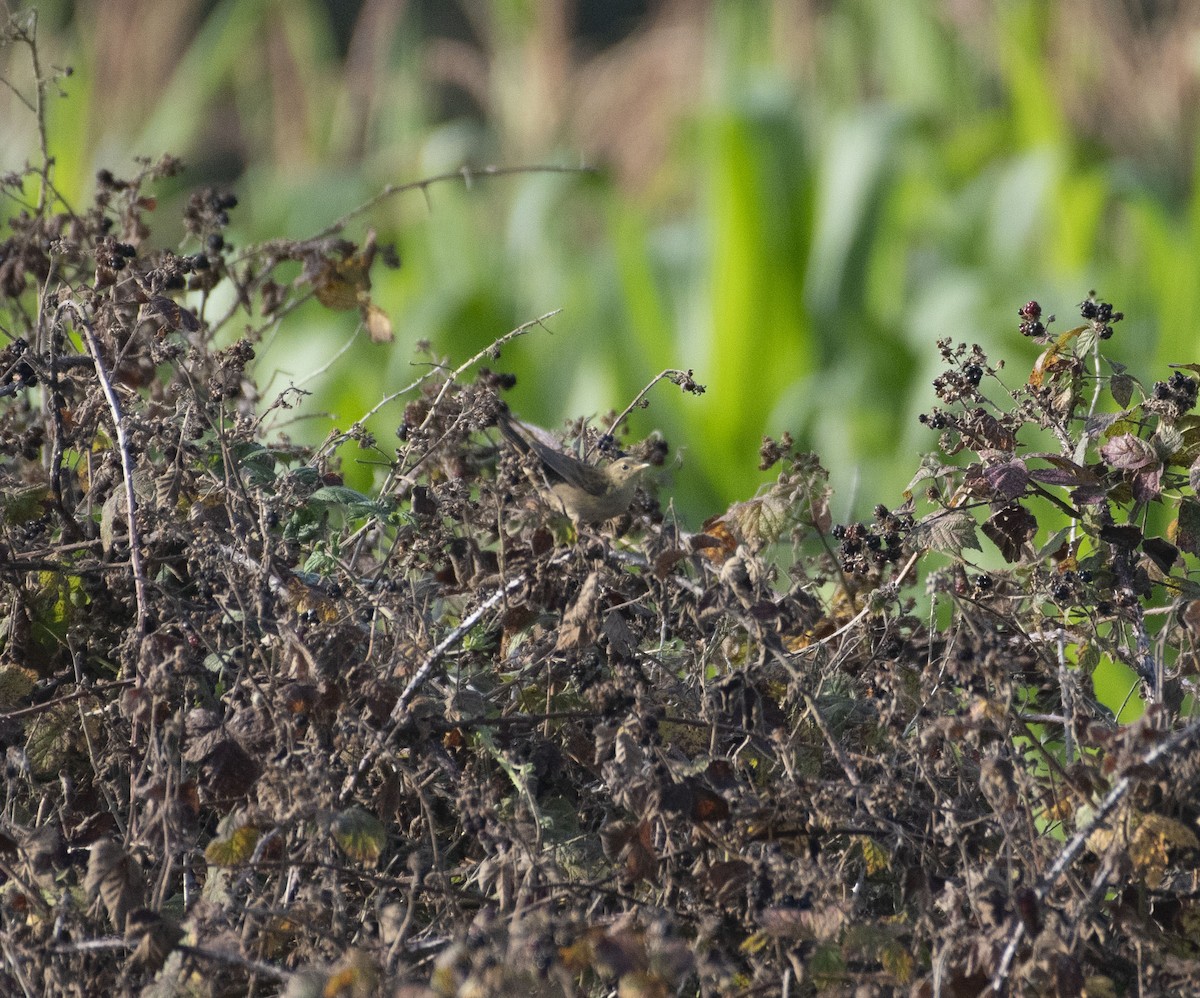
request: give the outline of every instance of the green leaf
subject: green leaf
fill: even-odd
[[[345,486],[323,486],[312,493],[308,498],[309,504],[339,507],[351,515],[385,515],[390,509],[389,504],[372,499],[360,492]]]
[[[0,517],[6,525],[17,526],[38,518],[45,513],[50,492],[49,486],[39,484],[8,489],[0,490]]]
[[[265,446],[253,443],[243,443],[234,447],[233,455],[237,468],[244,473],[249,484],[262,485],[273,481],[276,476],[276,458]]]
[[[1110,379],[1109,387],[1113,398],[1121,408],[1127,407],[1132,397],[1135,381],[1131,376],[1123,374],[1114,374]]]
[[[966,512],[951,510],[935,512],[924,518],[916,524],[913,533],[913,540],[919,545],[938,552],[959,556],[967,549],[981,550],[977,535],[977,524],[973,517]]]

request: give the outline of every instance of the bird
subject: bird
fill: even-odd
[[[498,425],[505,438],[522,453],[533,455],[540,467],[552,505],[564,512],[576,523],[596,524],[628,512],[641,475],[650,465],[624,455],[605,465],[591,465],[539,440],[532,430],[514,420],[508,410],[503,410],[498,417]]]

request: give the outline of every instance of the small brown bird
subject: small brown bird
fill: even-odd
[[[536,457],[548,487],[552,503],[577,522],[596,523],[621,515],[629,509],[641,474],[649,465],[624,456],[604,466],[590,465],[539,440],[531,429],[516,422],[506,410],[499,417],[498,424],[503,435],[523,453],[531,453]]]

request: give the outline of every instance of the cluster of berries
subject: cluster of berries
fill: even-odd
[[[868,574],[872,569],[880,569],[889,563],[899,562],[903,555],[905,538],[913,527],[912,513],[889,511],[886,506],[879,504],[874,509],[875,523],[870,525],[859,522],[846,525],[837,524],[833,527],[832,534],[839,542],[839,561],[843,570],[849,574],[858,575]]]

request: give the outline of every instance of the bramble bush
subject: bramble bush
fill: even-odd
[[[1123,316],[1091,294],[1064,333],[1030,301],[1014,330],[1045,345],[1031,373],[1012,379],[977,346],[942,341],[936,405],[921,420],[938,436],[901,503],[877,506],[872,523],[832,524],[825,470],[786,435],[762,442],[762,467],[779,469],[775,484],[691,531],[648,489],[622,518],[593,529],[561,523],[494,426],[513,378],[494,370],[516,329],[464,364],[425,355],[426,372],[372,409],[395,412],[396,439],[376,440],[359,421],[309,448],[271,429],[273,416],[305,405],[299,390],[261,398],[255,344],[305,300],[361,312],[365,334],[386,342],[390,321],[370,299],[371,268],[400,262],[371,236],[346,238],[351,217],[312,238],[233,248],[224,237],[237,197],[203,189],[188,200],[181,247],[154,242],[155,183],[183,168],[168,156],[125,178],[101,172],[91,206],[74,211],[56,196],[50,160],[1,181],[13,210],[0,245],[0,513],[0,732],[7,754],[0,854],[5,993],[271,994],[308,995],[898,993],[1171,994],[1200,988],[1197,894],[1196,554],[1200,553],[1200,422],[1194,414],[1200,365],[1185,364],[1149,387],[1103,354]],[[623,448],[661,467],[668,441],[622,439],[624,410],[597,429],[581,421],[569,430],[588,450]],[[349,442],[382,469],[370,495],[343,486],[337,461]],[[700,395],[690,371],[655,377]]]

